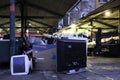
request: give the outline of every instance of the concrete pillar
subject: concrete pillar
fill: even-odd
[[[15,1],[14,0],[10,0],[10,54],[11,56],[15,54]]]

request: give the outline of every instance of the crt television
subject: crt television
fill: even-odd
[[[87,51],[87,40],[85,39],[79,39],[81,40],[77,39],[68,39],[64,38],[66,39],[58,39],[57,42],[57,70],[58,72],[70,70],[80,68],[86,67],[86,61],[87,57],[86,59],[87,53],[86,55]]]
[[[14,55],[16,56],[12,56],[11,59],[10,68],[11,66],[11,74],[14,75],[24,75],[28,74],[30,69],[32,69],[32,60],[29,60],[28,56],[26,55]]]

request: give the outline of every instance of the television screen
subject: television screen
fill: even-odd
[[[13,67],[13,71],[14,73],[18,73],[25,72],[25,57],[17,57],[13,58],[13,64],[14,62]]]
[[[15,55],[17,56],[12,56],[11,59],[11,74],[14,75],[23,75],[28,74],[31,66],[31,61],[29,60],[27,55]]]
[[[86,47],[87,49],[86,44],[86,40],[82,40],[68,39],[58,39],[57,42],[57,70],[58,72],[68,70],[79,68],[86,67],[86,54],[87,50]]]

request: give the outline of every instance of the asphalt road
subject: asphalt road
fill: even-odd
[[[26,75],[22,75],[22,76],[20,75],[14,76],[10,74],[10,69],[8,68],[0,68],[0,80],[120,80],[120,58],[115,58],[105,57],[101,57],[95,56],[97,57],[89,56],[87,58],[87,66],[85,70],[86,71],[78,72],[80,73],[70,74],[58,73],[55,71],[43,71],[34,69],[30,74]]]

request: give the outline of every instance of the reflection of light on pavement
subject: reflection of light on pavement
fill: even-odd
[[[37,58],[37,60],[44,60],[46,58]]]
[[[33,51],[36,53],[38,53],[38,51]]]

